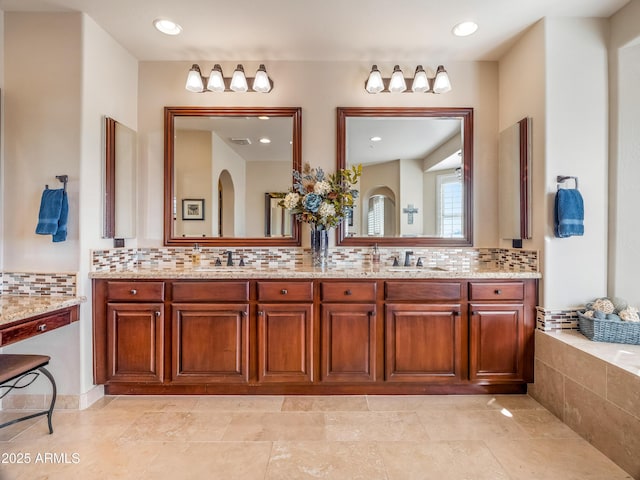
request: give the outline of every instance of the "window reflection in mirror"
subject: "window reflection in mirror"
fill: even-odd
[[[134,130],[109,117],[104,117],[105,147],[104,193],[104,217],[103,238],[133,238],[136,234],[136,201],[137,135]]]
[[[471,201],[473,149],[472,144],[472,108],[338,108],[338,169],[361,164],[364,172],[357,187],[361,193],[351,216],[340,228],[339,243],[343,245],[369,245],[376,243],[383,245],[432,245],[465,246],[472,244],[472,218]]]
[[[278,225],[276,234],[264,206],[265,193],[274,192],[285,192],[292,186],[292,170],[300,166],[300,108],[233,108],[165,107],[165,170],[167,174],[165,189],[165,244],[190,244],[196,240],[202,245],[299,245],[299,228],[291,218]],[[203,206],[204,215],[189,219],[177,206],[184,199],[197,199]],[[171,217],[166,218],[168,204]]]

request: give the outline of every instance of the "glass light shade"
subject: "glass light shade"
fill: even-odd
[[[429,90],[429,84],[427,76],[425,71],[421,65],[418,65],[415,73],[412,85],[412,91],[414,92],[421,93],[425,92]]]
[[[266,71],[266,67],[261,63],[255,75],[255,76],[252,88],[254,91],[262,93],[268,93],[271,89],[271,83]]]
[[[194,63],[188,73],[187,81],[185,86],[186,90],[196,93],[204,92],[204,85],[199,66]]]
[[[447,73],[443,66],[438,66],[433,88],[434,93],[445,93],[450,91],[452,87]]]
[[[225,92],[225,85],[223,75],[220,64],[215,64],[210,74],[207,85],[207,90],[214,92]]]
[[[239,64],[233,74],[230,85],[230,89],[235,92],[248,92],[248,86],[247,82],[242,65]]]
[[[403,74],[398,65],[396,65],[392,74],[389,85],[389,91],[394,93],[398,93],[406,91],[406,83]]]
[[[365,86],[366,91],[371,94],[380,93],[384,88],[382,77],[376,65],[373,65]]]

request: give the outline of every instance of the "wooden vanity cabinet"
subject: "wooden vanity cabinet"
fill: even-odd
[[[466,317],[462,312],[460,303],[463,299],[462,284],[458,282],[422,281],[418,282],[386,281],[385,289],[385,381],[393,382],[461,383],[467,374],[467,338]]]
[[[382,350],[378,345],[378,333],[379,329],[376,303],[377,291],[377,283],[373,281],[361,282],[340,282],[322,281],[320,285],[320,324],[320,380],[325,383],[375,382],[378,377],[377,367],[383,362],[378,360],[378,351]]]
[[[471,281],[469,285],[469,306],[470,330],[469,349],[470,381],[482,384],[519,381],[524,382],[533,382],[533,331],[535,327],[535,319],[530,305],[535,305],[536,293],[532,283],[519,282]]]
[[[257,281],[257,378],[259,383],[310,383],[314,380],[313,363],[313,299],[314,295],[313,282],[309,281]]]
[[[162,383],[164,373],[164,282],[145,282],[111,281],[105,283],[99,296],[104,295],[106,299],[105,311],[106,329],[106,359],[102,369],[96,376],[111,382]]]
[[[178,384],[245,383],[249,380],[249,281],[243,281],[173,281],[172,286],[171,325],[171,373],[170,382]]]

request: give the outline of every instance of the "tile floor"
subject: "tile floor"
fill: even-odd
[[[0,480],[73,479],[173,479],[276,480],[291,479],[370,480],[455,479],[484,480],[556,479],[605,480],[630,479],[628,475],[529,396],[524,395],[484,396],[325,396],[321,397],[269,396],[171,396],[105,397],[85,411],[56,411],[54,415],[54,434],[49,436],[44,416],[0,430]],[[0,412],[0,421],[16,414]]]

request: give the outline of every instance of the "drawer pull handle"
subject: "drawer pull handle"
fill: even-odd
[[[137,290],[135,289],[131,289],[130,292],[132,295],[136,295],[137,294]]]
[[[502,290],[500,289],[496,289],[495,292],[496,295],[500,295],[502,294]]]
[[[41,324],[37,326],[37,331],[42,332],[46,331],[47,327],[47,325],[45,324]]]
[[[281,289],[280,293],[283,295],[286,295],[288,293],[287,289]]]
[[[352,291],[349,289],[348,288],[345,292],[344,291],[345,295],[350,296],[348,295],[352,295]]]

